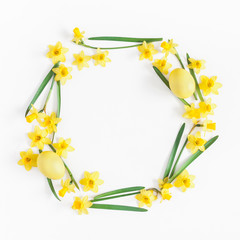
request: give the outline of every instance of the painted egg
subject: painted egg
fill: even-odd
[[[39,154],[39,155],[37,159],[37,166],[41,173],[48,178],[54,180],[61,179],[65,174],[65,168],[62,159],[55,153],[51,151],[46,151]]]
[[[169,82],[170,88],[175,95],[180,98],[187,98],[191,96],[192,96],[195,91],[195,83],[193,78],[189,72],[184,69],[180,68],[176,68],[170,73],[169,78]]]

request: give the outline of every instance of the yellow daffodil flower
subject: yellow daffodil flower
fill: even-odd
[[[57,42],[57,44],[55,46],[51,45],[47,46],[49,47],[49,51],[46,56],[49,58],[51,58],[53,63],[54,64],[60,61],[61,62],[65,62],[66,60],[65,55],[64,55],[67,51],[68,53],[68,49],[63,47],[62,46],[61,42]]]
[[[188,144],[187,142],[186,148],[191,150],[192,154],[196,153],[198,150],[203,151],[205,151],[205,147],[204,145],[206,142],[206,140],[201,138],[201,132],[199,131],[194,135],[196,136],[192,135],[188,135]]]
[[[98,186],[103,184],[104,182],[103,180],[99,179],[99,172],[93,172],[91,175],[89,172],[85,171],[84,174],[84,178],[79,181],[80,184],[84,186],[83,191],[87,192],[88,191],[90,190],[94,192],[95,193],[99,192],[98,191]]]
[[[143,207],[145,204],[147,207],[151,207],[152,206],[152,202],[158,198],[154,195],[152,190],[141,189],[140,194],[138,194],[134,197],[139,201],[139,207]]]
[[[48,131],[45,129],[41,130],[38,126],[35,126],[34,131],[35,132],[32,132],[28,133],[28,137],[32,140],[31,145],[31,147],[35,147],[36,146],[41,150],[43,150],[44,146],[44,144],[51,144],[51,140],[45,136],[49,135],[48,134]]]
[[[92,206],[92,202],[88,201],[88,196],[86,196],[82,198],[78,197],[75,197],[75,200],[73,204],[72,209],[77,210],[78,210],[78,214],[80,215],[84,213],[84,214],[88,214],[88,212],[87,208],[90,208]]]
[[[61,81],[61,84],[64,85],[68,79],[69,80],[73,78],[72,77],[70,73],[72,70],[72,68],[71,67],[67,67],[63,64],[62,63],[59,67],[55,68],[52,69],[52,70],[56,75],[54,79],[56,80],[54,81]]]
[[[20,152],[21,160],[18,161],[18,165],[24,165],[24,166],[27,171],[31,170],[32,167],[37,167],[37,160],[38,154],[33,154],[33,153],[32,149],[30,149],[26,152]]]
[[[53,113],[49,116],[48,115],[43,113],[43,122],[42,120],[38,120],[39,123],[41,127],[42,127],[46,128],[49,134],[51,134],[53,132],[57,132],[57,129],[56,124],[58,124],[61,120],[61,118],[57,118],[55,112],[51,112]]]
[[[200,70],[205,69],[205,65],[206,61],[204,60],[196,60],[192,58],[189,58],[190,64],[188,66],[189,69],[194,69],[194,70],[198,75],[200,72]]]
[[[159,187],[161,189],[167,189],[172,188],[172,184],[170,183],[168,183],[168,179],[167,176],[164,180],[160,179],[158,179]]]
[[[169,55],[169,52],[173,54],[176,54],[177,52],[175,48],[176,46],[177,48],[178,44],[173,43],[173,39],[172,39],[168,42],[165,41],[161,43],[161,47],[163,48],[162,51],[163,54],[164,52],[166,57],[167,56]]]
[[[56,153],[60,156],[65,157],[63,158],[67,158],[67,153],[70,152],[71,152],[75,150],[71,145],[70,147],[71,141],[71,139],[69,138],[65,140],[61,137],[60,139],[59,137],[59,141],[58,143],[54,143],[53,145],[56,150]]]
[[[106,62],[111,62],[111,60],[107,57],[109,53],[108,51],[101,51],[99,47],[97,50],[97,53],[96,54],[92,56],[92,60],[93,59],[95,60],[94,64],[95,66],[100,64],[103,68],[104,67],[106,66]]]
[[[75,189],[75,185],[74,184],[70,184],[71,179],[70,181],[70,179],[66,179],[64,182],[62,178],[61,183],[62,188],[59,192],[59,196],[64,197],[67,191],[68,193],[72,192],[75,192],[74,187]]]
[[[164,187],[161,191],[162,200],[170,200],[172,196],[170,192],[169,193],[169,189],[165,188]]]
[[[184,170],[176,179],[175,183],[174,181],[174,186],[180,188],[184,193],[187,189],[188,188],[194,188],[194,184],[193,181],[195,178],[195,176],[193,175],[189,175],[188,171],[186,170]]]
[[[213,110],[217,107],[216,104],[212,104],[211,102],[211,98],[207,99],[205,102],[201,102],[199,103],[200,111],[200,112],[203,118],[207,117],[207,115],[212,115],[214,114]]]
[[[74,28],[73,32],[74,34],[74,38],[72,40],[74,43],[75,41],[77,45],[84,37],[85,31],[81,32],[80,32],[79,28],[75,27],[77,28]]]
[[[192,119],[193,123],[195,123],[196,124],[198,119],[200,118],[200,109],[195,108],[195,104],[193,103],[192,102],[191,106],[185,105],[184,106],[186,112],[183,115],[184,118]]]
[[[139,58],[139,60],[148,59],[151,61],[153,60],[153,55],[157,54],[158,52],[154,47],[153,43],[146,43],[146,41],[144,41],[143,44],[144,45],[138,46],[138,50],[142,53],[141,54]]]
[[[214,122],[212,120],[208,120],[206,119],[203,124],[203,131],[207,132],[211,132],[215,130],[216,130],[216,123],[212,123]]]
[[[91,56],[88,56],[84,54],[84,51],[81,51],[80,54],[73,54],[73,55],[75,59],[76,60],[72,62],[73,65],[77,65],[78,69],[78,70],[82,70],[84,68],[82,67],[86,67],[88,68],[89,66],[88,62],[91,58]]]
[[[39,117],[40,119],[41,113],[39,113],[37,109],[32,105],[32,107],[30,111],[31,114],[27,116],[26,115],[26,120],[29,124],[30,123],[34,120],[37,119],[38,121]]]
[[[211,93],[218,95],[219,94],[218,89],[222,87],[222,84],[218,82],[216,82],[217,78],[217,76],[212,76],[214,77],[209,78],[206,76],[203,75],[199,78],[201,79],[201,83],[199,85],[200,88],[203,92],[204,96],[206,96],[210,94]]]
[[[157,67],[160,71],[166,75],[168,74],[168,69],[172,67],[172,64],[171,64],[167,62],[167,58],[165,57],[161,58],[163,59],[156,59],[153,64],[153,66]]]

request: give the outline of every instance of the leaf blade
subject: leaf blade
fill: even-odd
[[[133,187],[123,188],[111,191],[106,192],[98,195],[94,197],[94,200],[97,199],[108,196],[110,196],[122,193],[137,191],[144,189],[146,187],[140,186],[135,186]]]
[[[48,83],[52,77],[53,75],[53,71],[51,70],[59,65],[59,63],[56,63],[51,69],[42,82],[38,89],[33,98],[28,106],[28,107],[25,113],[25,117],[26,117],[32,107],[32,106],[36,101]]]
[[[91,201],[91,202],[95,202],[107,200],[118,198],[129,196],[134,195],[136,195],[140,193],[140,191],[136,192],[133,192],[125,194],[121,194],[115,195],[109,197],[99,198],[92,200]]]
[[[202,151],[198,150],[197,152],[190,156],[186,162],[184,163],[183,164],[180,168],[169,180],[169,182],[171,182],[185,170],[195,159],[203,153]],[[212,138],[204,145],[205,147],[205,151],[217,140],[219,136],[218,135]]]
[[[105,204],[94,204],[89,208],[98,209],[115,210],[126,211],[143,212],[149,211],[147,209],[143,208],[134,207],[130,206],[119,205]]]
[[[171,92],[172,92],[170,88],[168,80],[166,78],[157,67],[153,66],[153,68],[156,73],[163,82],[169,89]],[[184,106],[185,105],[191,106],[190,105],[186,100],[179,98],[178,98],[183,104],[184,102]]]
[[[48,183],[51,190],[54,196],[60,201],[61,201],[58,196],[56,192],[52,183],[52,180],[48,178],[47,179]]]
[[[169,159],[168,163],[165,170],[163,179],[164,179],[169,176],[169,174],[171,170],[172,166],[174,162],[174,160],[179,144],[185,128],[185,123],[183,123],[178,133],[173,146]]]

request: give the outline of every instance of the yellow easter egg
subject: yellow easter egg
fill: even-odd
[[[54,180],[60,179],[64,176],[65,172],[65,168],[62,159],[57,154],[51,151],[45,151],[40,154],[37,159],[37,166],[41,173],[48,178]]]
[[[170,73],[169,78],[169,82],[170,88],[175,95],[180,98],[187,98],[191,96],[192,96],[195,91],[195,83],[193,78],[189,72],[184,69],[180,68],[176,68]]]

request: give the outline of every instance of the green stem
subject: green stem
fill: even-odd
[[[177,58],[182,68],[185,69],[185,68],[181,59],[178,53],[178,51],[175,55]],[[175,48],[175,50],[176,50],[176,49]]]
[[[200,88],[195,74],[194,70],[189,68],[190,73],[194,79],[196,87],[196,91],[201,101],[204,102],[204,101]],[[189,58],[190,58],[189,54],[187,53],[186,55],[188,64],[190,64]]]
[[[109,50],[120,49],[129,48],[141,46],[143,44],[137,44],[128,46],[114,47],[96,47],[84,44],[84,43],[79,42],[80,43],[77,45],[81,45],[88,48],[94,49],[98,49],[98,48],[102,50]]]
[[[51,190],[54,196],[60,201],[61,201],[58,196],[55,190],[51,179],[47,178],[48,183]]]
[[[74,184],[79,190],[79,187],[72,173],[65,162],[64,162],[63,158],[62,160],[67,171],[70,177],[72,182],[74,182]],[[56,149],[54,148],[52,144],[49,144],[49,146],[52,150],[52,151],[56,153]]]
[[[91,37],[87,39],[90,40],[111,41],[130,42],[142,42],[144,41],[149,42],[153,42],[162,41],[162,38],[141,38],[125,37],[108,36],[102,36],[98,37]]]
[[[141,192],[139,191],[135,192],[126,194],[124,194],[113,196],[103,198],[99,198],[91,200],[91,202],[95,202],[107,200],[117,198],[129,196],[138,194]]]

